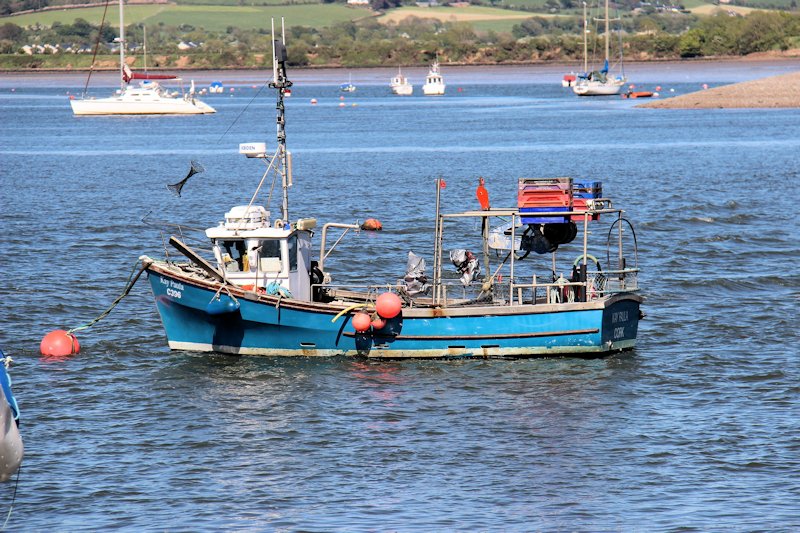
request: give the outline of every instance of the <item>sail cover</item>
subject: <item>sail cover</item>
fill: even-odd
[[[177,79],[178,77],[174,75],[162,74],[152,74],[136,73],[131,71],[129,67],[126,64],[123,68],[123,81],[127,83],[133,80],[162,80]]]

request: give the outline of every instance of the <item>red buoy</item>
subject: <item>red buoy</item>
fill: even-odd
[[[78,354],[80,350],[80,346],[78,340],[74,335],[63,330],[55,330],[45,335],[40,346],[40,351],[42,355],[49,356],[61,357]]]
[[[365,220],[360,226],[362,230],[371,231],[378,231],[382,230],[382,225],[380,221],[376,219],[371,218]]]
[[[385,319],[390,319],[395,317],[401,312],[402,302],[400,298],[395,293],[387,292],[380,295],[376,300],[376,310],[379,316]]]
[[[356,332],[364,332],[368,330],[371,324],[371,320],[370,316],[366,313],[362,312],[358,312],[353,315],[352,321],[353,327]]]
[[[376,317],[376,318],[372,320],[371,325],[374,330],[379,330],[386,326],[386,320],[380,317]]]

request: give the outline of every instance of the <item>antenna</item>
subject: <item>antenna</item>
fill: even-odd
[[[273,80],[268,86],[277,89],[277,98],[276,107],[277,113],[276,122],[278,151],[277,156],[281,163],[277,168],[281,176],[283,192],[282,213],[282,221],[289,222],[288,203],[288,188],[291,184],[288,178],[289,155],[286,149],[285,116],[284,96],[287,90],[292,86],[292,82],[287,78],[286,67],[288,56],[284,42],[285,34],[284,19],[281,17],[281,32],[282,40],[275,39],[274,17],[271,22],[272,34],[273,62]]]

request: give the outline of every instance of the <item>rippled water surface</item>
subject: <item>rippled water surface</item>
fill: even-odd
[[[49,76],[0,79],[0,231],[2,235],[0,345],[10,355],[26,450],[8,529],[41,531],[82,529],[295,531],[570,530],[799,530],[800,526],[800,370],[798,362],[800,283],[797,208],[800,173],[800,110],[646,110],[619,98],[578,99],[559,87],[560,72],[547,76],[523,70],[453,71],[445,98],[393,97],[375,71],[353,72],[360,89],[339,105],[340,74],[299,72],[293,97],[287,103],[288,143],[295,157],[291,215],[346,222],[376,216],[386,230],[345,240],[336,258],[340,279],[379,281],[402,277],[407,251],[430,255],[435,177],[448,180],[444,200],[451,211],[473,207],[477,176],[484,176],[494,203],[511,205],[521,176],[565,176],[602,180],[605,190],[638,226],[640,281],[647,299],[637,350],[601,360],[374,362],[340,358],[318,360],[251,358],[169,351],[146,283],[140,282],[109,316],[80,335],[82,354],[67,360],[45,360],[37,354],[41,337],[51,329],[76,327],[98,316],[120,294],[139,255],[163,255],[160,232],[140,219],[188,223],[201,228],[216,224],[231,205],[246,203],[263,169],[235,153],[239,142],[267,140],[274,147],[274,99],[259,81],[234,83],[235,92],[206,98],[219,112],[209,117],[72,117],[66,93],[79,91],[83,79]],[[790,65],[717,70],[709,63],[685,72],[648,66],[639,83],[678,94],[767,73],[792,70]],[[175,199],[163,186],[183,178],[192,158],[206,167]],[[16,489],[13,481],[0,486],[0,519],[4,519]]]

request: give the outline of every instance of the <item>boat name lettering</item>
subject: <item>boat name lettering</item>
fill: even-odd
[[[624,326],[622,327],[618,327],[614,328],[613,334],[613,338],[616,339],[624,338],[625,336],[625,330]]]
[[[614,324],[622,322],[627,322],[628,320],[628,311],[626,310],[627,311],[622,311],[614,312],[612,315],[612,323]]]

